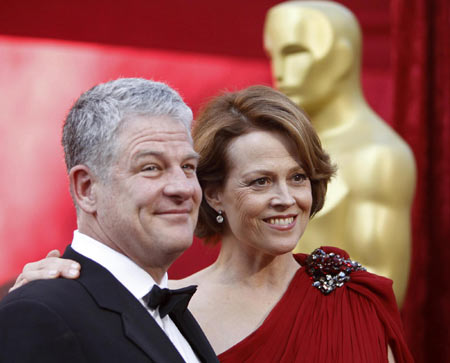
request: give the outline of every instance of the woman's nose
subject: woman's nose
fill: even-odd
[[[295,200],[290,191],[287,185],[279,185],[275,190],[275,194],[273,200],[272,198],[272,202],[273,206],[282,206],[287,208],[295,204]]]

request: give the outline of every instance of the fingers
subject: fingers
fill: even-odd
[[[70,279],[78,278],[80,274],[80,265],[75,261],[59,258],[60,254],[58,250],[53,250],[48,253],[47,257],[39,261],[26,264],[23,269],[22,273],[18,277],[13,287],[9,290],[10,292],[22,286],[31,281],[42,279],[53,279],[59,277]]]
[[[59,250],[55,249],[53,250],[52,250],[48,253],[46,257],[60,257],[61,255]]]
[[[22,275],[19,275],[15,282],[15,284],[10,288],[8,292],[11,292],[16,289],[20,287],[26,283],[26,282],[22,277]]]
[[[72,260],[68,260],[56,257],[46,257],[46,258],[36,262],[27,264],[24,268],[22,274],[24,279],[31,281],[39,279],[50,279],[58,277],[62,277],[71,279],[79,277],[80,269],[80,265],[76,262]],[[53,251],[48,254],[50,255]]]

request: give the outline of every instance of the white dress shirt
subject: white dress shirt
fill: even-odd
[[[199,363],[199,360],[189,344],[170,317],[167,315],[162,318],[159,313],[159,308],[150,310],[142,299],[151,289],[156,283],[150,275],[130,259],[126,256],[114,250],[102,243],[76,230],[73,239],[71,246],[77,252],[101,265],[111,273],[146,309],[163,330],[186,362]],[[166,273],[158,286],[161,288],[167,288],[168,275]]]

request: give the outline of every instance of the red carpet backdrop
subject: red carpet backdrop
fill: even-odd
[[[262,49],[262,29],[267,9],[281,1],[269,0],[187,1],[183,0],[161,1],[131,0],[126,2],[74,0],[65,1],[5,0],[0,4],[0,285],[7,283],[20,272],[24,263],[42,258],[51,248],[63,249],[70,241],[76,221],[68,190],[60,138],[62,122],[68,109],[80,93],[97,83],[120,77],[144,77],[167,82],[179,91],[196,113],[203,102],[223,89],[239,89],[252,84],[271,84],[269,63]],[[449,8],[446,0],[369,0],[365,1],[347,0],[341,2],[352,10],[361,22],[364,36],[363,86],[370,105],[406,139],[414,151],[418,166],[418,187],[413,214],[413,259],[410,284],[403,314],[408,340],[417,362],[450,362],[447,327],[450,323],[449,268],[450,175],[449,62],[448,46]],[[185,276],[211,263],[217,254],[217,248],[206,248],[197,240],[194,245],[169,271],[172,278]]]

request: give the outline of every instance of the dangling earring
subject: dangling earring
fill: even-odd
[[[222,215],[223,212],[220,210],[219,209],[218,214],[216,217],[217,224],[218,222],[219,224],[223,223],[224,219],[224,217]]]

